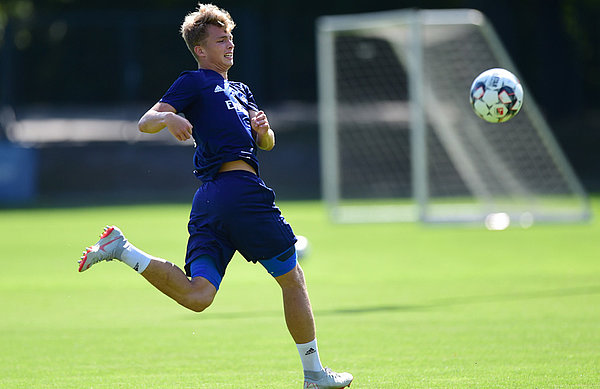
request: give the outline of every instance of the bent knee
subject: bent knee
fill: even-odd
[[[194,277],[191,282],[191,286],[186,295],[182,298],[180,304],[195,312],[202,312],[211,305],[215,297],[217,290],[215,286],[203,277]]]
[[[191,310],[198,313],[203,311],[211,305],[214,299],[214,295],[210,296],[211,295],[189,295],[182,303],[182,305]]]
[[[205,309],[209,307],[211,303],[199,302],[195,302],[187,306],[187,308],[197,313],[203,312]]]

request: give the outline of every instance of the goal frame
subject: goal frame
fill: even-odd
[[[427,138],[427,123],[424,105],[424,84],[422,30],[423,26],[434,25],[470,24],[479,27],[487,43],[499,62],[498,67],[508,68],[516,73],[516,68],[493,27],[481,12],[472,9],[428,10],[408,9],[348,15],[320,16],[316,24],[317,47],[318,101],[319,108],[321,179],[322,197],[334,222],[383,222],[416,221],[438,223],[483,222],[486,215],[465,215],[461,217],[454,216],[447,218],[431,216],[429,210],[430,203]],[[406,54],[406,69],[408,76],[408,93],[410,105],[410,131],[412,198],[406,205],[369,206],[368,212],[341,204],[340,190],[341,168],[337,153],[331,150],[338,150],[338,137],[335,54],[335,33],[395,26],[399,24],[409,26],[409,42]],[[591,216],[591,206],[586,192],[555,139],[550,128],[523,80],[517,73],[523,85],[528,107],[521,115],[527,115],[572,192],[582,203],[581,212],[572,214],[562,214],[536,218],[535,222],[576,222],[588,220]]]

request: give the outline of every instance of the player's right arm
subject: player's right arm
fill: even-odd
[[[138,130],[145,133],[157,133],[167,127],[173,136],[180,141],[188,140],[192,134],[192,126],[190,122],[183,117],[176,114],[176,109],[168,103],[158,102],[142,116],[138,123]]]

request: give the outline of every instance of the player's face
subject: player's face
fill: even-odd
[[[219,26],[209,25],[207,29],[208,33],[208,36],[201,46],[197,46],[202,50],[198,53],[201,67],[214,70],[220,73],[225,72],[233,65],[233,52],[234,50],[233,35],[224,28]]]

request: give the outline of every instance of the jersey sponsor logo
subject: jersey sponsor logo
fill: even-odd
[[[228,110],[235,110],[238,112],[243,113],[247,113],[247,111],[242,104],[234,100],[225,100],[225,104],[226,104]]]
[[[214,93],[224,92],[225,90],[219,85],[217,85],[214,90]]]
[[[234,102],[230,100],[226,100],[225,102],[228,109],[231,110],[236,109],[235,104]]]

